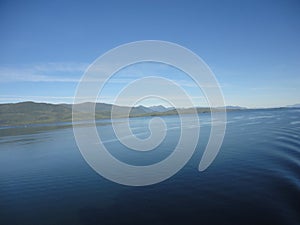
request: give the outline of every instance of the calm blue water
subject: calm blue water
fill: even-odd
[[[82,157],[76,145],[71,127],[65,125],[10,128],[0,129],[0,224],[73,224],[182,224],[300,224],[300,109],[283,109],[281,110],[257,110],[228,113],[228,123],[224,142],[219,154],[214,162],[206,171],[199,173],[197,168],[208,139],[210,130],[208,114],[201,114],[201,129],[200,140],[195,153],[186,166],[173,177],[161,183],[144,187],[130,187],[116,184],[101,177],[89,167]],[[166,158],[177,143],[180,131],[177,116],[164,117],[169,129],[166,139],[158,149],[143,154],[128,150],[117,141],[113,135],[111,125],[106,121],[99,123],[98,130],[103,136],[104,143],[114,156],[125,162],[137,165],[147,165]],[[146,137],[149,131],[146,126],[149,118],[131,118],[131,124],[136,136]]]

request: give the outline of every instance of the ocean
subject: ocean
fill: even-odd
[[[170,178],[162,182],[147,186],[137,187],[120,185],[104,178],[95,172],[84,160],[76,144],[70,123],[25,126],[21,127],[1,127],[0,132],[0,224],[39,225],[70,224],[74,225],[115,224],[144,224],[182,224],[263,225],[267,224],[294,225],[300,224],[300,109],[286,109],[243,110],[228,112],[227,128],[223,144],[215,160],[204,172],[198,172],[198,166],[210,134],[210,114],[199,114],[200,122],[200,136],[196,150],[192,157],[180,171]],[[146,152],[133,151],[122,145],[115,136],[109,119],[97,121],[97,128],[104,144],[113,156],[124,162],[134,165],[150,165],[166,158],[171,154],[180,137],[180,124],[177,116],[164,116],[164,120],[168,128],[165,139],[155,150]],[[146,139],[149,134],[148,123],[151,117],[130,118],[131,129],[136,136]],[[118,119],[120,124],[125,119]]]

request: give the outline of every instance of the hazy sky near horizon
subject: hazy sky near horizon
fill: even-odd
[[[296,0],[268,1],[235,1],[231,0],[217,1],[73,1],[11,1],[5,0],[0,2],[0,103],[26,101],[53,102],[51,103],[72,102],[78,81],[90,63],[110,49],[129,42],[143,40],[161,40],[173,42],[188,48],[201,57],[213,71],[222,88],[227,105],[237,105],[249,107],[271,107],[300,103],[300,2]],[[200,91],[194,91],[187,81],[183,82],[181,77],[179,81],[193,97],[197,105],[204,104]],[[109,102],[115,93],[113,85],[119,88],[122,82],[112,82],[106,92],[103,100]],[[171,69],[165,71],[167,77],[176,81]],[[139,67],[140,70],[147,69],[151,71],[150,67]],[[150,104],[156,104],[153,100]]]

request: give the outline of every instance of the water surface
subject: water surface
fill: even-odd
[[[75,224],[198,224],[300,224],[300,109],[280,109],[276,110],[253,110],[230,112],[228,118],[227,129],[223,145],[216,159],[206,171],[200,173],[197,168],[208,139],[210,130],[210,114],[200,114],[201,124],[200,137],[196,152],[184,168],[174,176],[164,182],[144,187],[133,187],[123,186],[104,179],[91,169],[81,156],[74,139],[72,129],[68,124],[51,126],[23,127],[9,127],[0,129],[0,224]],[[177,116],[168,116],[164,118],[168,128],[166,139],[157,149],[143,154],[128,149],[118,142],[108,120],[98,124],[98,131],[102,136],[103,142],[113,155],[122,161],[136,165],[148,165],[166,158],[176,146],[180,132],[180,127]],[[150,118],[130,118],[133,132],[144,139],[149,133],[147,125]]]

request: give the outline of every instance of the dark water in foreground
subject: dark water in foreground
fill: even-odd
[[[209,135],[209,115],[201,113],[201,131],[199,144],[195,153],[185,167],[174,176],[164,182],[144,187],[133,187],[123,186],[104,179],[92,170],[84,160],[76,146],[71,127],[64,126],[53,129],[29,128],[0,129],[0,224],[50,224],[81,224],[85,225],[96,224],[214,224],[300,224],[300,109],[281,110],[257,110],[228,113],[228,123],[224,142],[219,154],[211,166],[206,171],[199,173],[197,168]],[[168,156],[177,142],[180,130],[176,116],[164,117],[169,129],[171,128],[156,155],[151,151],[142,157],[134,156],[133,152],[124,148],[114,139],[110,125],[105,123],[97,128],[102,133],[105,144],[118,159],[136,164],[150,164]],[[132,118],[132,126],[136,134],[143,136],[147,130],[146,126],[148,118]]]

